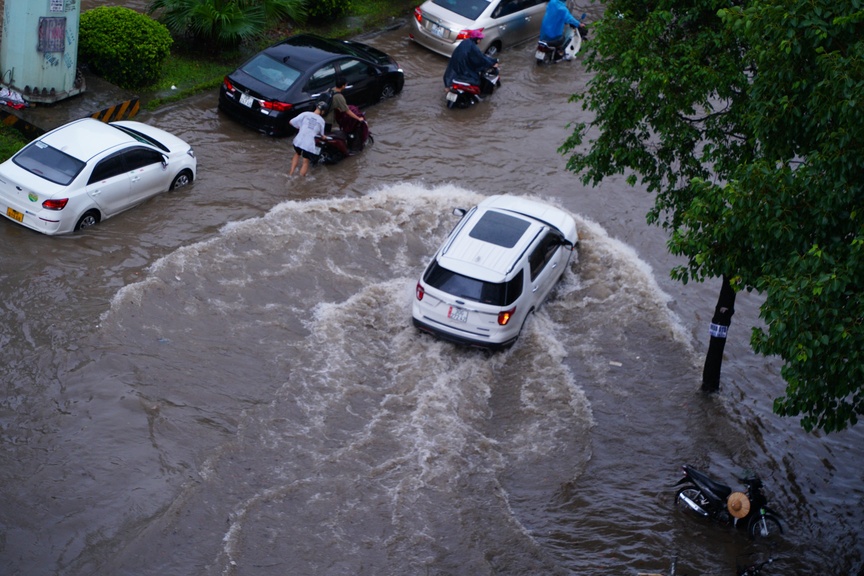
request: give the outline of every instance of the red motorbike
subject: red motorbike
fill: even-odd
[[[485,96],[491,95],[496,88],[500,85],[499,72],[497,67],[491,67],[481,75],[481,82],[480,86],[456,80],[453,80],[449,89],[446,95],[447,108],[466,108],[478,102],[482,101]]]
[[[321,137],[316,137],[316,144],[321,147],[318,163],[327,164],[335,164],[347,157],[355,154],[363,150],[367,144],[372,145],[374,141],[364,116],[357,106],[349,105],[351,110],[363,120],[357,121],[346,114],[338,118],[339,128]]]

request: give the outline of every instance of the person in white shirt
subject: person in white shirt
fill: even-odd
[[[324,136],[325,121],[323,117],[328,107],[325,102],[319,102],[314,112],[304,112],[291,119],[290,124],[299,131],[293,140],[294,154],[289,172],[289,177],[293,175],[302,157],[302,164],[299,171],[299,176],[306,176],[311,162],[317,162],[321,150],[315,140],[316,136]]]

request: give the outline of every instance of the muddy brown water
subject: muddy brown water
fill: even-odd
[[[470,110],[446,110],[441,79],[446,60],[410,43],[403,26],[365,40],[395,56],[406,72],[406,87],[399,97],[367,109],[375,145],[334,167],[315,167],[306,179],[286,177],[291,143],[255,134],[217,112],[215,90],[137,118],[175,132],[195,145],[200,171],[194,186],[159,197],[83,233],[51,239],[0,221],[0,384],[0,570],[1,574],[324,575],[630,574],[666,571],[676,555],[679,574],[734,574],[736,562],[770,553],[733,529],[690,518],[672,505],[681,463],[691,463],[738,489],[734,476],[749,468],[760,473],[786,528],[773,574],[857,574],[862,565],[862,431],[805,435],[794,420],[771,415],[771,399],[784,390],[777,363],[752,355],[746,339],[758,319],[758,297],[741,295],[726,350],[721,391],[711,397],[700,394],[701,367],[718,283],[680,286],[667,277],[676,260],[666,253],[663,232],[644,223],[651,196],[615,177],[596,188],[582,186],[556,151],[569,132],[568,123],[585,117],[567,98],[586,87],[580,62],[537,69],[531,44],[502,53],[502,88]],[[410,324],[410,299],[426,260],[455,222],[450,210],[495,193],[526,194],[558,203],[577,217],[582,244],[568,274],[514,348],[496,356],[460,349],[417,333]]]

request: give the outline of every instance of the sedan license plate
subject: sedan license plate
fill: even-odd
[[[443,38],[445,33],[445,31],[444,27],[434,23],[430,23],[432,33],[437,36]]]
[[[253,97],[247,94],[240,93],[240,103],[245,106],[247,107],[251,107],[253,103],[254,99]]]
[[[448,318],[456,321],[463,322],[467,322],[468,316],[468,312],[467,310],[451,306],[448,312]]]
[[[19,223],[23,222],[24,214],[15,210],[10,207],[7,207],[7,215],[11,218],[19,222]]]

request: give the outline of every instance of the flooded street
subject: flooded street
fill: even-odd
[[[690,463],[738,490],[735,474],[758,471],[786,529],[772,574],[858,575],[864,563],[864,445],[860,429],[828,436],[803,433],[796,422],[772,415],[771,400],[785,389],[777,363],[753,355],[748,344],[751,327],[758,324],[758,297],[740,294],[726,350],[720,394],[705,397],[698,389],[719,282],[682,286],[671,281],[663,231],[644,222],[652,197],[618,178],[593,188],[582,186],[556,151],[583,113],[567,99],[587,84],[580,61],[537,69],[531,44],[502,52],[502,89],[470,110],[447,110],[441,78],[447,60],[409,42],[404,26],[363,40],[395,56],[407,75],[402,95],[366,110],[375,145],[335,166],[313,168],[307,178],[287,177],[292,142],[257,135],[216,111],[216,90],[136,118],[175,133],[194,145],[199,163],[195,185],[162,195],[80,234],[52,238],[0,221],[0,346],[4,355],[0,368],[0,572],[3,576],[119,574],[177,575],[339,575],[628,574],[665,571],[676,555],[679,574],[734,574],[736,561],[767,556],[742,533],[687,516],[672,505],[681,464]],[[432,340],[411,327],[410,306],[416,280],[456,220],[451,211],[498,192],[534,196],[560,205],[575,216],[582,242],[565,278],[512,350],[491,355]]]

